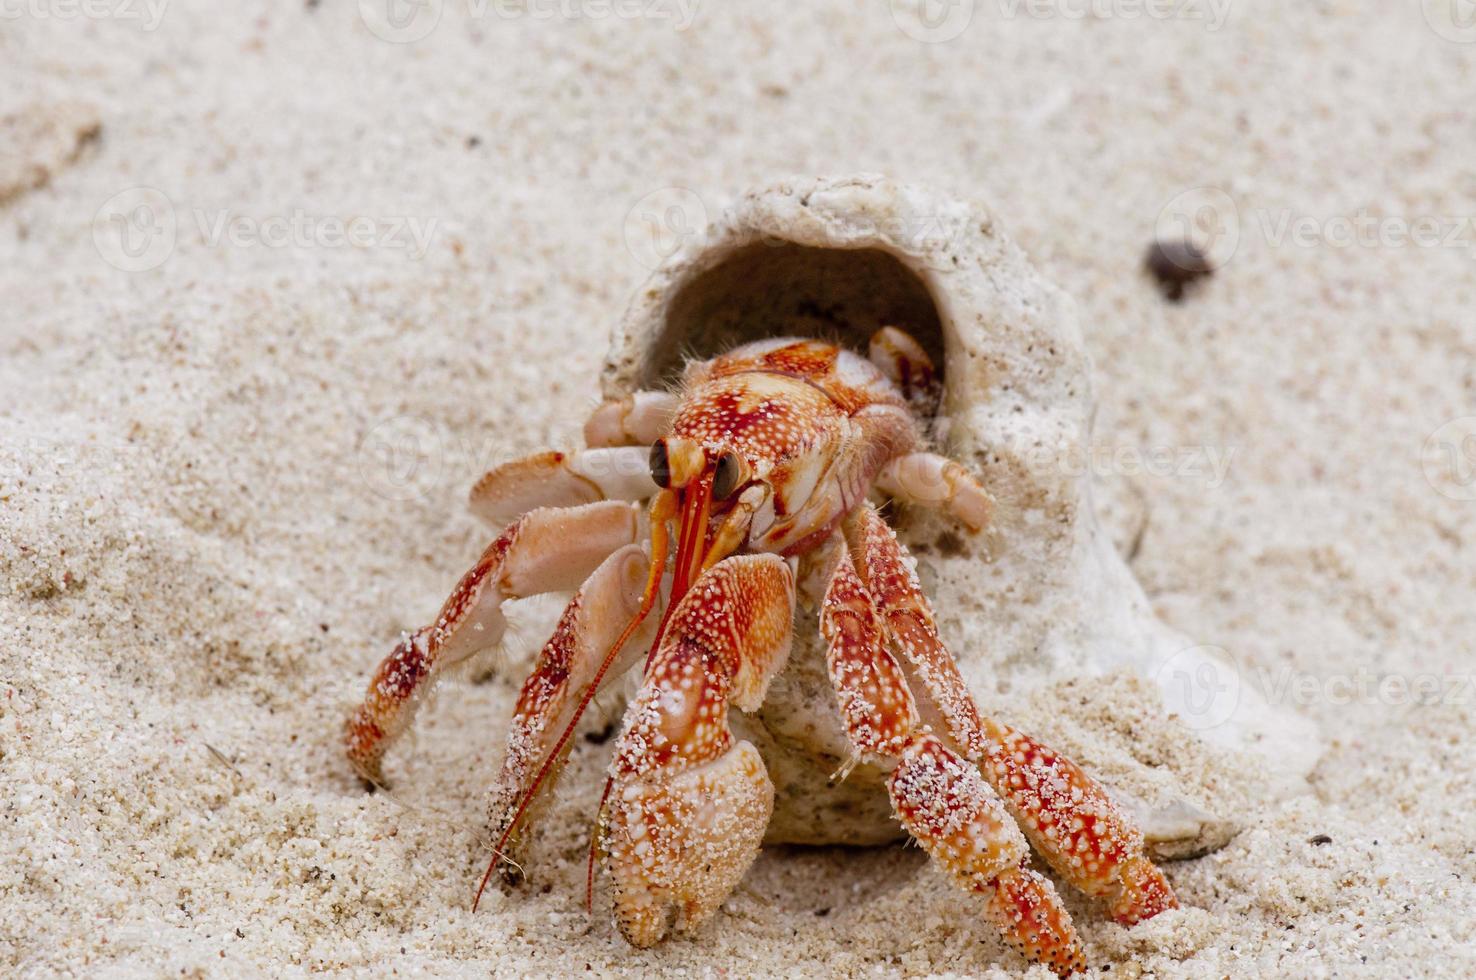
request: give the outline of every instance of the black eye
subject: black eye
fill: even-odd
[[[715,472],[712,491],[714,499],[723,500],[729,497],[738,487],[743,477],[744,467],[740,458],[734,453],[729,452],[723,455],[719,460]]]
[[[657,440],[652,446],[649,458],[649,462],[652,480],[660,487],[664,489],[670,487],[671,474],[667,448],[665,440]]]

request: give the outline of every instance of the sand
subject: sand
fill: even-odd
[[[1072,898],[1092,962],[1112,977],[1467,975],[1476,971],[1476,786],[1471,759],[1476,512],[1468,436],[1475,392],[1476,39],[1440,1],[1192,4],[1161,20],[1134,3],[964,3],[972,22],[922,22],[908,3],[572,6],[446,3],[429,35],[412,41],[350,2],[6,4],[0,34],[0,860],[0,970],[26,976],[307,974],[1033,975],[915,848],[766,850],[718,918],[697,936],[636,953],[613,930],[604,891],[582,911],[583,850],[607,748],[581,740],[556,806],[534,834],[528,883],[467,910],[482,859],[481,807],[519,671],[550,610],[532,608],[503,662],[444,690],[390,766],[394,793],[366,794],[341,759],[338,726],[377,656],[431,612],[486,539],[462,501],[482,469],[517,452],[575,444],[609,328],[652,260],[641,209],[687,187],[676,222],[782,173],[879,171],[986,199],[1043,271],[1077,298],[1095,368],[1101,495],[1157,611],[1182,632],[1232,652],[1245,682],[1319,723],[1330,747],[1300,797],[1234,793],[1241,834],[1216,854],[1167,866],[1185,908],[1128,931]],[[1222,209],[1221,270],[1178,305],[1165,302],[1140,268],[1163,209],[1203,187]],[[1123,677],[1100,683],[1065,678],[1020,709],[1086,739],[1153,714],[1151,689]],[[1131,460],[1163,447],[1230,459],[1221,479]],[[1430,221],[1419,244],[1396,232]]]

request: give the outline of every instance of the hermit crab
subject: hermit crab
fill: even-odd
[[[857,757],[892,771],[886,785],[898,820],[962,886],[984,894],[991,919],[1024,954],[1065,974],[1086,965],[1074,929],[1050,881],[1029,867],[1025,837],[1065,882],[1106,900],[1113,917],[1130,924],[1177,905],[1171,887],[1145,854],[1142,834],[1085,771],[1034,739],[980,713],[940,636],[906,552],[867,496],[873,488],[908,503],[940,506],[972,533],[990,524],[992,499],[961,465],[923,448],[917,410],[937,402],[936,371],[918,342],[899,329],[883,328],[870,340],[870,358],[815,339],[780,338],[754,342],[688,367],[679,392],[644,392],[600,406],[585,428],[589,450],[531,456],[488,472],[472,492],[473,509],[496,524],[511,521],[459,583],[433,623],[406,637],[380,666],[347,730],[349,758],[362,775],[378,781],[385,747],[406,727],[422,692],[444,669],[500,638],[507,599],[578,587],[520,692],[492,807],[498,859],[565,752],[574,725],[598,689],[644,660],[640,690],[627,709],[601,808],[598,845],[614,887],[616,920],[625,939],[642,948],[659,942],[673,925],[695,929],[725,901],[759,851],[775,794],[758,750],[728,727],[729,707],[754,712],[789,657],[797,592],[817,607],[838,711]]]
[[[1024,954],[1065,974],[1085,965],[1083,949],[1050,881],[1028,865],[1027,838],[1061,881],[1099,897],[1119,922],[1137,923],[1177,903],[1151,856],[1186,857],[1223,845],[1235,828],[1176,795],[1135,799],[992,715],[1009,715],[1008,699],[1055,674],[1087,677],[1126,669],[1160,685],[1166,708],[1182,715],[1196,708],[1176,679],[1217,663],[1158,620],[1094,514],[1090,474],[1066,464],[1089,440],[1092,399],[1085,352],[1069,300],[1037,275],[983,207],[873,175],[783,180],[751,191],[661,263],[617,326],[584,450],[536,455],[491,471],[472,491],[473,510],[502,530],[428,626],[405,637],[378,669],[347,725],[348,756],[359,773],[377,782],[385,752],[440,674],[503,636],[505,600],[541,592],[575,592],[518,694],[489,813],[497,845],[489,872],[510,875],[518,844],[561,765],[575,721],[597,691],[635,680],[599,808],[596,842],[622,934],[639,947],[702,924],[734,888],[762,842],[876,844],[911,835],[959,882]],[[1265,781],[1294,790],[1316,759],[1318,739],[1246,691],[1202,736],[1239,751],[1261,751]]]

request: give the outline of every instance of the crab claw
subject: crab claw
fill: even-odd
[[[745,740],[713,762],[673,774],[661,769],[616,791],[610,802],[604,844],[615,893],[614,907],[619,930],[632,945],[642,949],[657,944],[674,924],[681,931],[693,931],[714,913],[743,876],[756,855],[772,810],[774,791],[757,750]]]

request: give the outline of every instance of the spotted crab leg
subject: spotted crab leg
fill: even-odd
[[[653,496],[658,489],[651,480],[647,446],[618,446],[569,452],[551,451],[533,454],[496,467],[480,478],[469,494],[469,507],[474,514],[492,526],[499,527],[536,507],[569,507],[605,500],[637,501]]]
[[[504,760],[489,799],[489,828],[495,840],[503,836],[523,799],[531,790],[543,764],[561,732],[570,723],[585,693],[594,685],[603,660],[621,638],[622,631],[638,611],[649,572],[650,561],[641,546],[631,544],[617,550],[594,571],[566,607],[520,691],[508,736]],[[655,623],[647,618],[624,642],[601,679],[608,682],[620,677],[643,655],[653,638]],[[547,779],[541,799],[547,800],[553,773]],[[532,812],[524,816],[522,827],[531,824],[536,816]],[[505,874],[514,866],[497,855]]]
[[[675,392],[653,391],[638,391],[624,397],[606,401],[593,412],[585,426],[584,433],[587,445],[594,447],[633,445],[648,448],[657,439],[666,433],[680,404],[680,395]]]
[[[610,771],[613,782],[602,826],[602,844],[613,885],[617,926],[632,946],[650,947],[674,925],[686,932],[697,928],[718,909],[752,863],[772,812],[774,790],[757,750],[747,741],[736,741],[727,720],[729,702],[747,711],[759,707],[770,680],[785,664],[790,647],[795,581],[790,565],[773,554],[728,557],[703,573],[675,606],[648,667],[642,688],[628,709]]]
[[[1170,884],[1145,854],[1142,834],[1100,786],[1077,765],[1033,738],[980,714],[953,658],[940,639],[930,606],[920,587],[909,556],[889,526],[870,507],[862,507],[848,524],[845,533],[857,556],[856,567],[881,616],[887,639],[901,652],[945,722],[950,740],[979,765],[1042,858],[1069,884],[1088,895],[1105,899],[1115,920],[1131,925],[1178,905]]]
[[[405,637],[374,671],[363,701],[346,722],[345,740],[348,759],[360,775],[373,783],[382,783],[382,762],[388,747],[406,730],[423,698],[446,668],[498,643],[507,627],[501,604],[510,599],[549,592],[573,590],[614,551],[636,541],[638,507],[632,504],[610,501],[569,508],[543,508],[531,511],[506,528],[487,548],[476,564],[464,575],[432,623]]]
[[[930,855],[964,887],[985,897],[987,914],[1009,942],[1031,961],[1043,962],[1062,975],[1085,967],[1085,958],[1070,918],[1050,881],[1028,867],[1029,850],[1023,835],[976,767],[950,748],[923,723],[899,663],[886,648],[883,620],[851,560],[847,544],[839,541],[821,613],[821,630],[827,642],[827,664],[849,738],[864,760],[895,766],[887,785],[898,818]]]
[[[973,533],[989,528],[995,511],[995,500],[960,464],[946,457],[930,452],[916,452],[897,457],[886,464],[878,473],[874,484],[882,493],[908,504],[943,509]]]

